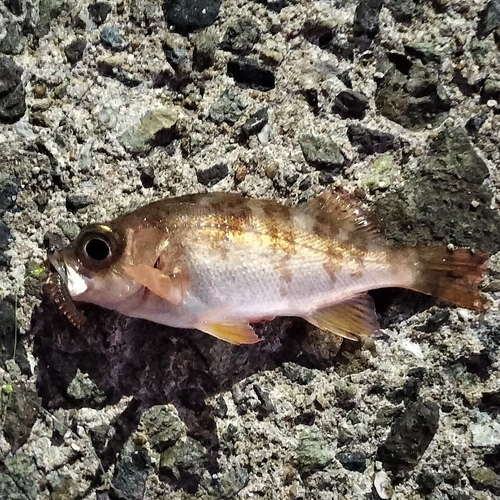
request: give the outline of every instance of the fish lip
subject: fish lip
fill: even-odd
[[[51,265],[51,271],[58,273],[61,278],[66,286],[68,286],[68,279],[67,266],[64,260],[65,259],[61,259],[58,252],[53,252],[48,255],[48,259]]]

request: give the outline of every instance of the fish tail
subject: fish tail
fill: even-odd
[[[446,301],[458,306],[475,310],[483,310],[487,308],[487,301],[480,291],[480,286],[487,268],[487,255],[482,252],[462,248],[450,250],[448,247],[440,246],[418,247],[412,250],[416,253],[414,280],[411,288],[419,292],[431,295],[440,300]]]

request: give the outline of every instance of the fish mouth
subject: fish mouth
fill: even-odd
[[[48,257],[49,276],[45,286],[47,291],[54,301],[60,310],[72,324],[78,328],[82,327],[86,319],[83,313],[77,308],[75,303],[68,288],[68,267],[64,260],[58,258],[57,253],[50,253]]]

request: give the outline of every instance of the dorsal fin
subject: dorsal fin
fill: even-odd
[[[337,240],[347,244],[357,245],[368,240],[373,243],[386,244],[380,227],[373,214],[363,207],[361,203],[351,195],[341,190],[329,188],[325,191],[305,204],[297,207],[296,216],[303,225],[305,229],[313,232],[317,235]]]

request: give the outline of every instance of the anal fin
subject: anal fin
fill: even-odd
[[[366,337],[370,336],[379,329],[379,327],[372,298],[366,294],[362,294],[350,299],[315,311],[309,315],[304,317],[307,321],[319,328],[351,340],[359,340],[360,337]]]
[[[124,265],[123,269],[136,283],[148,288],[151,292],[176,306],[181,304],[185,297],[187,282],[179,277],[170,277],[157,268],[144,264],[138,264],[134,265]]]
[[[247,322],[235,323],[219,323],[206,321],[202,321],[195,326],[200,330],[217,338],[236,345],[247,344],[253,344],[261,341],[255,333],[252,327]]]

